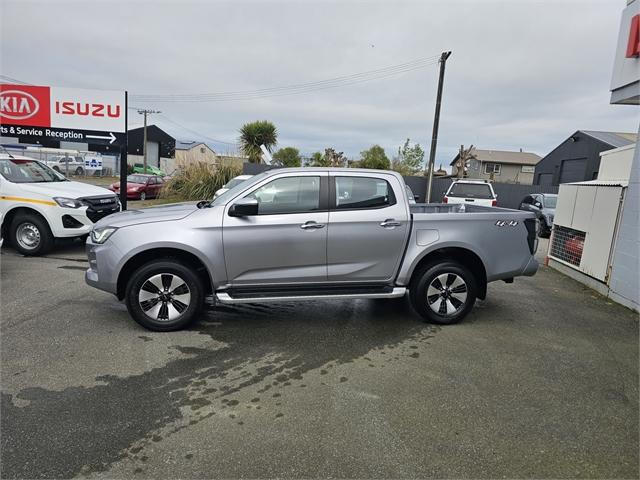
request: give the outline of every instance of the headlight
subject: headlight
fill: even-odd
[[[63,197],[54,197],[53,199],[59,206],[69,208],[79,208],[83,206],[83,204],[79,201],[75,199]]]
[[[102,244],[118,229],[115,227],[103,227],[101,228],[93,229],[91,232],[91,238],[93,242],[98,244]]]

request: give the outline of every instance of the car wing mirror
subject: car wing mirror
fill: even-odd
[[[259,204],[257,199],[253,198],[244,198],[239,200],[232,205],[229,210],[229,215],[235,217],[242,217],[249,216],[258,215],[259,208]]]
[[[419,195],[415,195],[413,196],[414,200],[414,201],[419,202],[419,197],[420,199]]]

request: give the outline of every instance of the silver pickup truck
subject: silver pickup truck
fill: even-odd
[[[535,274],[538,264],[533,255],[537,247],[536,220],[532,213],[498,208],[464,205],[428,204],[410,205],[403,177],[392,171],[328,168],[272,169],[249,179],[210,202],[171,205],[116,213],[98,222],[86,244],[90,268],[86,272],[86,283],[124,299],[131,316],[146,328],[159,331],[180,330],[196,319],[207,298],[212,302],[226,304],[329,299],[393,298],[409,294],[413,308],[426,320],[446,325],[460,321],[471,310],[476,298],[485,298],[488,281],[504,280],[509,283],[517,276]]]

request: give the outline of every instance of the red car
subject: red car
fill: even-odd
[[[154,175],[142,174],[135,174],[127,176],[127,198],[145,200],[151,198],[157,198],[164,183],[164,181],[162,177]],[[109,189],[119,195],[120,187],[119,181],[110,185]]]

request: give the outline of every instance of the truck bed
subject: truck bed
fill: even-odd
[[[468,204],[457,204],[435,203],[410,204],[410,210],[412,214],[438,214],[461,213],[493,213],[518,212],[513,210],[497,207],[492,207]]]

